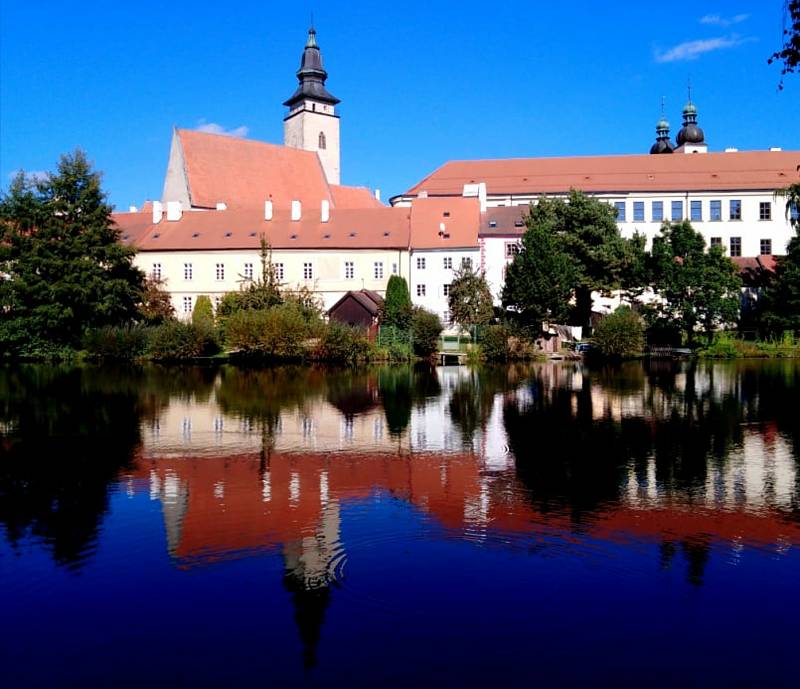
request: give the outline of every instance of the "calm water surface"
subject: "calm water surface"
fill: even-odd
[[[573,686],[797,687],[797,629],[800,598],[799,366],[791,361],[708,364],[634,364],[615,369],[590,369],[572,363],[474,370],[463,368],[386,368],[353,372],[313,369],[18,367],[0,369],[0,686],[9,687]]]

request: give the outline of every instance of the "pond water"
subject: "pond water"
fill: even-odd
[[[639,687],[796,686],[796,630],[800,600],[800,425],[797,420],[800,366],[792,362],[650,363],[603,370],[565,362],[483,369],[399,367],[340,372],[313,368],[126,368],[22,366],[0,368],[0,686],[6,687],[578,686]]]

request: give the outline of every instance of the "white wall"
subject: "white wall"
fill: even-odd
[[[409,256],[409,289],[413,303],[437,314],[446,323],[449,318],[448,298],[444,292],[444,287],[452,282],[454,273],[461,265],[463,259],[470,259],[474,269],[480,269],[480,254],[477,248],[447,249],[414,249]],[[452,269],[444,269],[444,262],[446,258],[451,259]],[[418,285],[425,285],[425,295],[418,295]],[[418,268],[417,258],[425,260],[425,268]]]
[[[304,101],[301,106],[293,109],[284,121],[284,144],[294,148],[317,152],[329,183],[339,185],[340,181],[340,119],[334,115],[334,107],[326,104]],[[319,148],[319,133],[325,134],[326,144],[325,150]]]

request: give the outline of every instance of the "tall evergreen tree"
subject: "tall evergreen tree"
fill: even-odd
[[[382,324],[396,327],[403,330],[407,330],[411,326],[412,310],[412,304],[406,280],[398,275],[392,275],[388,280],[384,304],[380,319]]]
[[[128,322],[137,317],[137,306],[141,299],[144,275],[131,264],[136,251],[120,243],[120,231],[113,221],[111,208],[101,187],[100,174],[92,170],[84,152],[77,150],[72,154],[62,156],[56,172],[41,180],[30,180],[20,173],[0,202],[0,264],[5,277],[0,283],[0,348],[12,354],[32,353],[54,347],[76,345],[87,328]]]

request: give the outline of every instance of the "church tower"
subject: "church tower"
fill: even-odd
[[[339,117],[335,112],[335,107],[340,101],[328,92],[325,86],[327,74],[323,67],[321,55],[316,39],[316,31],[312,26],[308,33],[308,37],[297,74],[299,84],[294,94],[283,104],[290,109],[284,119],[284,144],[290,147],[317,152],[329,184],[340,184],[340,150]]]

